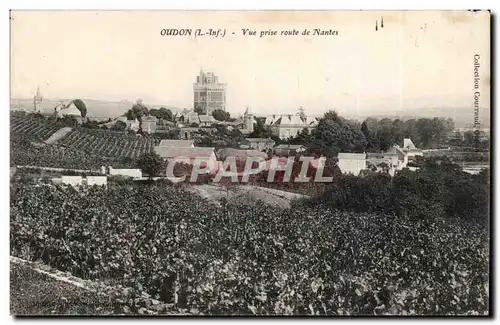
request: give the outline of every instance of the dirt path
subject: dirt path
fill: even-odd
[[[44,141],[47,144],[51,144],[56,142],[70,132],[73,129],[70,127],[64,127],[53,133],[48,139]]]
[[[222,198],[235,199],[255,199],[260,200],[268,204],[286,208],[289,207],[292,200],[306,197],[305,195],[277,190],[248,185],[236,185],[230,188],[229,191],[222,187],[217,185],[207,185],[195,185],[188,187],[188,190],[199,195],[200,196],[209,200],[217,201]]]

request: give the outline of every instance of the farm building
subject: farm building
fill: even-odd
[[[361,170],[366,169],[366,153],[338,153],[338,166],[343,174],[352,174],[358,176]]]

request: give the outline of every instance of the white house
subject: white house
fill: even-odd
[[[86,178],[88,187],[89,186],[98,185],[98,186],[107,185],[107,177],[105,176],[87,176]]]
[[[303,120],[299,115],[287,114],[280,115],[274,115],[266,117],[264,124],[269,127],[272,133],[282,139],[285,139],[296,136],[305,128],[311,129],[317,126],[317,119],[313,117],[307,117]]]
[[[384,169],[388,169],[388,173],[393,177],[396,171],[401,170],[407,166],[408,162],[408,156],[403,149],[396,145],[386,151],[378,153],[367,153],[367,168],[376,171],[383,171]]]
[[[337,159],[338,157],[338,166],[343,174],[352,174],[358,176],[361,171],[362,170],[366,169],[366,153],[339,153]]]

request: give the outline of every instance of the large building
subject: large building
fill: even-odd
[[[196,83],[193,84],[194,100],[194,109],[200,109],[205,115],[212,115],[213,110],[219,109],[226,110],[226,83],[219,83],[218,77],[211,72],[204,73],[201,69],[198,77],[197,75]]]
[[[319,120],[315,117],[307,116],[302,117],[298,114],[294,115],[290,114],[282,114],[280,115],[275,115],[267,116],[264,124],[267,128],[268,126],[273,134],[273,135],[277,136],[282,139],[287,139],[293,137],[295,137],[305,128],[309,129],[309,131],[317,126]]]

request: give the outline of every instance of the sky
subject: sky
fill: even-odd
[[[446,11],[302,11],[218,11],[11,11],[11,98],[32,98],[38,84],[45,98],[87,98],[113,101],[143,99],[144,103],[162,104],[184,108],[193,108],[193,85],[200,70],[215,72],[221,82],[227,83],[227,111],[240,114],[248,106],[253,114],[294,113],[301,106],[311,115],[320,114],[329,109],[353,115],[375,114],[406,109],[436,109],[443,107],[474,107],[474,54],[480,55],[480,106],[489,108],[490,21],[488,12]],[[226,37],[161,36],[161,30],[169,28],[212,29],[226,29]],[[280,36],[281,30],[310,29],[337,30],[339,35],[305,36]],[[259,37],[260,30],[275,30],[279,35]],[[257,31],[257,36],[243,36],[241,30],[247,28]],[[382,16],[385,27],[380,26]]]

